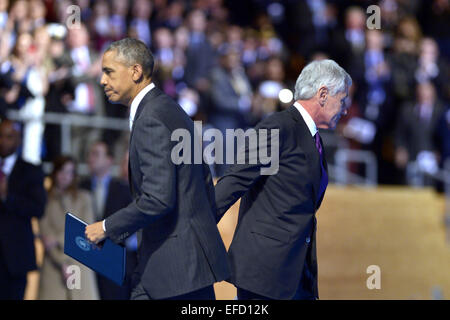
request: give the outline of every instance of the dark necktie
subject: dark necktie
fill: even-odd
[[[328,183],[328,176],[323,164],[324,163],[323,156],[323,150],[322,145],[320,141],[320,136],[318,130],[314,137],[317,150],[318,150],[320,156],[321,174],[321,178],[318,196],[317,198],[319,201],[325,191],[326,188]]]

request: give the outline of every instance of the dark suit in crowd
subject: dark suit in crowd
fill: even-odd
[[[11,172],[8,177],[8,193],[5,201],[0,201],[0,300],[10,299],[19,300],[23,299],[27,280],[27,272],[37,269],[34,241],[34,237],[31,224],[31,218],[35,217],[39,218],[43,215],[46,201],[46,193],[43,183],[44,175],[40,167],[31,164],[24,161],[18,156],[13,167]]]

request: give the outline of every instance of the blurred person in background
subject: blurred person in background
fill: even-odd
[[[271,57],[265,64],[265,79],[261,82],[255,95],[260,98],[252,102],[252,116],[256,118],[253,120],[255,124],[267,116],[282,109],[282,103],[280,100],[280,91],[288,86],[284,83],[285,75],[283,63],[281,59],[277,57]],[[291,101],[286,102],[290,103]]]
[[[450,158],[450,109],[448,104],[446,107],[446,111],[442,113],[438,121],[434,135],[434,141],[436,142],[437,152],[438,150],[439,166],[445,169],[450,167],[450,162],[448,162]]]
[[[0,30],[2,31],[6,29],[9,16],[8,14],[9,0],[0,0]]]
[[[415,71],[415,78],[418,83],[426,82],[430,81],[435,85],[437,93],[440,99],[450,99],[450,90],[449,77],[450,71],[448,63],[440,56],[439,48],[436,41],[430,37],[426,37],[421,40],[419,47],[419,53],[416,70]]]
[[[189,44],[186,51],[186,64],[184,77],[188,86],[196,90],[201,94],[206,92],[210,88],[209,86],[208,75],[215,62],[214,59],[214,54],[206,34],[207,24],[207,18],[204,12],[200,10],[193,10],[188,14],[187,21],[189,29]]]
[[[71,80],[71,71],[74,64],[69,51],[65,43],[65,38],[67,34],[67,30],[65,26],[60,24],[52,24],[48,26],[48,32],[51,34],[48,52],[48,59],[50,59],[51,68],[48,76],[49,88],[46,98],[45,112],[64,114],[69,112],[69,104],[74,100],[75,94],[75,87]],[[47,123],[45,127],[44,136],[45,149],[44,160],[51,161],[62,152],[61,142],[61,125],[57,124]]]
[[[45,210],[44,216],[40,221],[40,231],[41,239],[44,245],[45,251],[43,263],[40,271],[39,292],[38,296],[40,300],[97,300],[99,297],[95,275],[94,271],[64,254],[64,243],[65,215],[68,211],[88,223],[92,223],[94,219],[91,197],[87,191],[80,190],[77,185],[76,163],[74,158],[67,156],[58,156],[53,163],[53,169],[51,175],[52,184],[48,196],[48,201]],[[70,290],[67,285],[67,280],[71,273],[67,268],[73,265],[80,267],[80,289]]]
[[[19,300],[23,299],[27,281],[27,272],[37,269],[34,241],[31,223],[31,217],[43,217],[46,200],[46,194],[43,183],[44,175],[40,166],[36,166],[23,160],[18,152],[20,141],[20,125],[9,120],[1,120],[0,125],[0,300]]]
[[[414,162],[418,165],[421,170],[432,174],[436,172],[438,163],[438,158],[436,157],[437,147],[434,138],[438,123],[441,118],[444,109],[440,101],[437,99],[435,86],[430,82],[426,82],[416,85],[416,101],[405,103],[402,107],[401,114],[398,120],[396,138],[396,145],[395,160],[398,168],[405,170],[408,164]]]
[[[136,36],[136,38],[142,41],[150,48],[152,44],[151,31],[150,19],[152,15],[153,9],[153,3],[149,0],[135,0],[132,4],[132,19],[129,28],[133,30]]]
[[[289,18],[291,27],[299,37],[293,41],[301,54],[305,57],[308,57],[312,51],[328,49],[329,43],[331,39],[331,35],[330,33],[336,22],[336,12],[330,2],[325,0],[313,1],[307,0],[309,1],[301,1],[293,2],[294,4],[288,7],[288,9],[286,13]]]
[[[43,0],[30,0],[29,3],[29,15],[31,20],[31,24],[32,30],[45,26],[46,22],[46,20],[47,10]]]
[[[112,7],[110,19],[111,33],[112,39],[115,41],[120,39],[126,36],[127,32],[127,17],[129,9],[130,3],[129,1],[119,0],[113,0],[111,5]]]
[[[102,50],[104,46],[108,45],[111,41],[113,37],[112,34],[113,29],[111,23],[110,25],[111,16],[109,3],[105,0],[98,0],[100,1],[95,1],[89,23],[89,30],[92,30],[92,40],[94,44],[93,47],[97,52]],[[126,0],[122,2],[127,2]]]
[[[112,167],[114,163],[114,157],[111,148],[104,141],[96,141],[90,148],[88,153],[87,162],[89,169],[89,177],[82,180],[80,184],[81,188],[90,192],[93,199],[95,220],[97,221],[105,219],[113,213],[129,205],[132,200],[128,183],[123,180],[112,175]],[[127,253],[126,264],[127,275],[123,285],[119,286],[101,275],[97,274],[97,282],[101,300],[129,300],[131,292],[131,274],[136,265],[136,257],[137,243],[136,234],[126,240]]]
[[[332,42],[330,50],[331,56],[346,69],[349,68],[353,60],[359,58],[363,53],[365,46],[366,16],[365,12],[361,7],[355,6],[351,6],[345,10],[344,15],[345,15],[344,26],[334,31],[333,32]]]
[[[92,116],[104,116],[108,110],[105,107],[105,100],[101,88],[98,83],[98,78],[101,73],[101,60],[97,53],[89,47],[90,40],[89,31],[85,25],[81,24],[79,28],[69,28],[67,38],[70,56],[73,62],[70,81],[74,87],[74,99],[68,103],[68,108],[70,112]],[[100,138],[101,130],[96,128],[90,128],[76,126],[72,128],[72,150],[73,154],[82,159],[85,154],[87,145]]]
[[[156,30],[153,35],[155,48],[155,53],[154,53],[157,63],[158,67],[155,73],[155,80],[159,86],[163,88],[163,91],[171,97],[175,97],[176,93],[176,85],[175,80],[173,76],[173,70],[175,62],[174,49],[173,51],[174,43],[174,38],[172,33],[169,28],[161,27]]]
[[[355,99],[360,109],[359,113],[362,117],[362,121],[367,121],[367,125],[372,128],[370,136],[359,136],[363,148],[371,151],[376,155],[379,172],[379,181],[382,183],[396,183],[394,160],[386,157],[386,152],[382,151],[392,146],[393,134],[398,113],[398,110],[393,103],[391,85],[392,87],[392,74],[389,56],[385,54],[385,45],[383,33],[379,30],[366,30],[365,41],[365,47],[362,54],[354,58],[350,65],[351,74],[355,80],[357,88],[355,95]]]
[[[231,47],[229,48],[225,47],[220,58],[220,65],[211,71],[211,101],[213,105],[213,111],[209,119],[210,123],[216,128],[220,130],[225,137],[226,129],[246,128],[249,122],[248,118],[251,111],[251,104],[253,92],[249,81],[245,73],[241,60],[241,53],[235,48]],[[223,174],[226,167],[226,164],[217,164],[216,172],[219,176]],[[225,148],[224,150],[224,159],[226,159]]]
[[[7,25],[7,29],[12,31],[16,39],[20,34],[25,33],[31,32],[33,27],[31,19],[29,13],[29,7],[30,3],[26,0],[19,0],[11,2]]]
[[[419,50],[419,45],[422,38],[422,31],[417,21],[414,17],[405,17],[400,20],[396,31],[393,45],[392,64],[392,85],[395,103],[400,104],[407,101],[413,100],[415,95],[414,89],[415,87],[415,74],[417,63],[417,58]]]

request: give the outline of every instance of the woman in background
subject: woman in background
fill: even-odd
[[[87,223],[94,223],[94,218],[91,197],[89,193],[78,188],[75,170],[76,166],[75,160],[69,156],[60,156],[54,162],[53,171],[51,175],[52,184],[48,196],[48,200],[44,216],[40,222],[40,229],[42,238],[45,248],[45,254],[40,276],[39,299],[48,300],[46,299],[81,300],[95,300],[99,299],[97,284],[94,272],[63,253],[64,241],[65,213],[71,212]],[[77,265],[80,269],[80,288],[69,289],[67,285],[67,280],[71,273],[67,268],[72,265]]]

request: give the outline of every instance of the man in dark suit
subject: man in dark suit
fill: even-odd
[[[316,220],[315,215],[322,201],[328,181],[327,169],[322,142],[317,128],[334,129],[341,115],[346,114],[347,108],[344,103],[351,81],[350,76],[331,59],[311,62],[303,70],[297,80],[295,88],[295,104],[284,111],[271,115],[258,124],[255,129],[258,135],[260,129],[279,130],[276,136],[271,135],[267,142],[267,150],[275,143],[279,145],[279,161],[278,170],[274,170],[268,175],[260,175],[261,163],[232,165],[218,182],[215,189],[218,221],[233,203],[241,198],[238,222],[229,251],[229,255],[232,271],[231,282],[237,287],[239,299],[318,299],[316,245]],[[251,158],[251,147],[245,146],[245,156]],[[259,151],[264,148],[260,141]]]
[[[94,212],[97,220],[102,220],[108,217],[115,212],[129,205],[132,201],[129,187],[123,179],[112,176],[111,170],[113,163],[113,156],[112,151],[108,144],[102,141],[97,141],[89,148],[87,161],[90,173],[90,177],[81,181],[80,187],[91,192],[93,196]],[[127,275],[123,285],[119,286],[101,275],[97,274],[97,280],[100,296],[102,300],[126,300],[130,298],[131,288],[131,273],[136,264],[136,236],[135,234],[126,240],[127,254]]]
[[[110,101],[130,106],[129,179],[133,200],[129,206],[116,212],[104,220],[86,227],[86,236],[90,241],[98,243],[106,237],[118,243],[138,230],[138,265],[135,270],[131,299],[215,299],[213,284],[229,277],[229,271],[225,248],[216,225],[214,189],[209,168],[205,163],[200,164],[176,163],[172,160],[171,153],[176,144],[171,138],[172,132],[177,129],[187,130],[191,137],[191,146],[194,142],[194,124],[184,111],[174,101],[153,85],[151,78],[154,64],[152,54],[142,42],[134,39],[126,38],[111,44],[104,54],[102,63],[103,73],[101,82]]]
[[[20,130],[19,125],[8,120],[3,120],[0,124],[0,300],[23,300],[27,279],[27,272],[37,269],[33,234],[31,224],[31,217],[41,217],[44,213],[46,198],[46,194],[43,183],[44,175],[41,168],[21,160],[17,152],[20,141]]]

